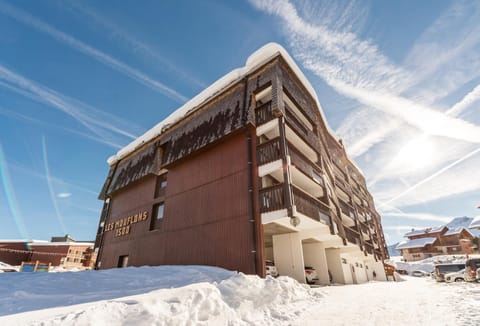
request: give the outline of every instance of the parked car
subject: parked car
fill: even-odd
[[[310,266],[305,266],[305,275],[307,284],[314,284],[319,281],[318,275],[315,269],[316,268],[314,268]]]
[[[276,278],[276,277],[280,276],[279,275],[278,271],[273,261],[267,260],[266,261],[266,275],[268,275]]]
[[[480,282],[480,269],[479,267],[476,271],[476,281],[479,282]]]
[[[449,283],[452,282],[461,282],[465,281],[464,277],[465,269],[462,269],[461,271],[455,272],[445,274],[445,282]]]
[[[426,277],[430,275],[430,273],[420,270],[416,270],[410,273],[412,274],[409,275],[416,277]]]
[[[465,267],[465,273],[464,277],[466,281],[471,282],[473,282],[479,279],[478,270],[479,268],[480,270],[480,258],[471,258],[466,260]]]
[[[435,278],[437,282],[441,282],[445,281],[445,274],[455,272],[457,272],[465,268],[465,264],[459,263],[451,263],[447,264],[439,264],[435,265],[434,270]]]

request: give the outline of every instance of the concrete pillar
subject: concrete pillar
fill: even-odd
[[[305,266],[311,266],[315,268],[317,272],[319,279],[319,283],[326,285],[330,284],[328,272],[328,265],[324,247],[320,242],[313,243],[303,243],[303,254]]]
[[[346,284],[349,279],[351,284],[351,275],[349,271],[350,277],[346,279],[344,269],[349,267],[348,263],[343,265],[340,253],[340,249],[334,248],[326,248],[325,251],[327,262],[328,268],[332,275],[333,280],[332,281],[333,283]]]
[[[372,274],[374,270],[376,274],[376,279],[379,281],[387,281],[387,277],[385,271],[384,266],[382,262],[378,261],[379,262],[375,262],[371,263],[372,272]]]
[[[306,283],[305,278],[302,244],[300,237],[298,233],[287,233],[289,234],[273,235],[273,249],[275,264],[280,275],[292,277],[301,283]]]

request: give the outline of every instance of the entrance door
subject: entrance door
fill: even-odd
[[[128,255],[122,255],[124,256],[119,256],[118,264],[117,267],[120,268],[127,267],[128,265]]]

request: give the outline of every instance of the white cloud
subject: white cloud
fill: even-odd
[[[358,156],[371,150],[373,145],[391,138],[392,134],[407,124],[423,134],[449,138],[459,142],[480,143],[480,127],[468,122],[454,117],[453,113],[460,113],[477,100],[477,88],[449,110],[449,116],[430,106],[434,100],[445,95],[440,91],[436,90],[436,96],[432,96],[432,90],[411,95],[415,100],[404,97],[423,80],[430,80],[431,73],[437,74],[442,83],[432,83],[433,87],[443,86],[448,93],[480,73],[480,69],[470,69],[469,62],[475,68],[479,59],[475,46],[480,38],[480,33],[464,34],[467,29],[478,28],[478,19],[462,20],[466,24],[445,39],[440,28],[433,28],[433,32],[420,42],[426,43],[434,32],[439,36],[437,52],[449,51],[449,43],[454,42],[455,50],[448,54],[448,60],[430,61],[429,73],[420,73],[410,65],[399,67],[394,64],[380,52],[377,46],[370,41],[362,41],[353,32],[336,30],[331,26],[325,26],[321,16],[307,22],[299,13],[304,11],[305,1],[296,7],[289,1],[257,1],[252,1],[257,8],[280,18],[282,28],[296,59],[344,96],[351,97],[367,107],[361,111],[353,113],[338,130],[340,135],[344,138],[348,152]],[[466,154],[455,162],[455,158],[438,155],[438,159],[433,156],[431,167],[436,167],[443,162],[445,167],[435,172],[420,182],[409,180],[414,187],[406,190],[408,194],[415,189],[415,196],[419,188],[418,182],[426,189],[420,197],[401,194],[403,203],[411,203],[420,200],[433,200],[435,195],[443,197],[462,192],[478,188],[477,183],[469,180],[473,161],[464,162],[474,154]],[[466,182],[455,187],[450,187],[447,178],[454,173]],[[376,191],[382,199],[387,200],[393,192],[384,187]],[[455,5],[457,12],[456,23],[462,22],[461,10],[465,4]],[[456,61],[446,68],[458,69],[450,74],[445,70],[444,62]],[[427,187],[434,178],[436,182],[435,189],[429,192]],[[463,169],[453,169],[448,174],[444,172],[462,162]],[[417,67],[421,64],[419,53],[411,56],[417,59]],[[479,6],[474,5],[476,12],[472,16],[476,18]],[[424,62],[428,62],[432,56],[424,56]],[[448,20],[448,14],[438,21]],[[461,61],[468,62],[462,66],[458,66]],[[385,157],[375,160],[385,162]],[[461,73],[456,73],[460,67]],[[308,16],[315,16],[314,12]],[[399,189],[406,189],[404,185]]]
[[[185,102],[188,98],[171,88],[140,71],[124,63],[108,54],[80,41],[69,35],[63,32],[58,30],[44,22],[19,9],[4,2],[0,2],[0,11],[16,20],[32,27],[39,31],[48,35],[56,40],[65,44],[87,55],[92,58],[105,64],[129,77],[162,94],[180,102]]]
[[[72,194],[71,193],[61,192],[62,193],[58,193],[57,196],[59,198],[68,198],[72,196]]]

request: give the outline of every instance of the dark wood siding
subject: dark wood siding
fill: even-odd
[[[107,223],[113,222],[121,218],[146,210],[150,216],[147,220],[131,225],[130,234],[116,238],[113,231],[106,232],[101,260],[101,268],[109,268],[116,267],[119,255],[129,255],[129,265],[194,264],[214,265],[249,273],[255,273],[250,241],[252,233],[248,207],[248,182],[247,141],[244,133],[238,133],[202,152],[181,161],[168,169],[167,185],[164,200],[165,207],[164,218],[159,229],[150,231],[151,208],[158,200],[154,199],[155,184],[156,178],[149,176],[117,193],[111,198],[111,210]]]

